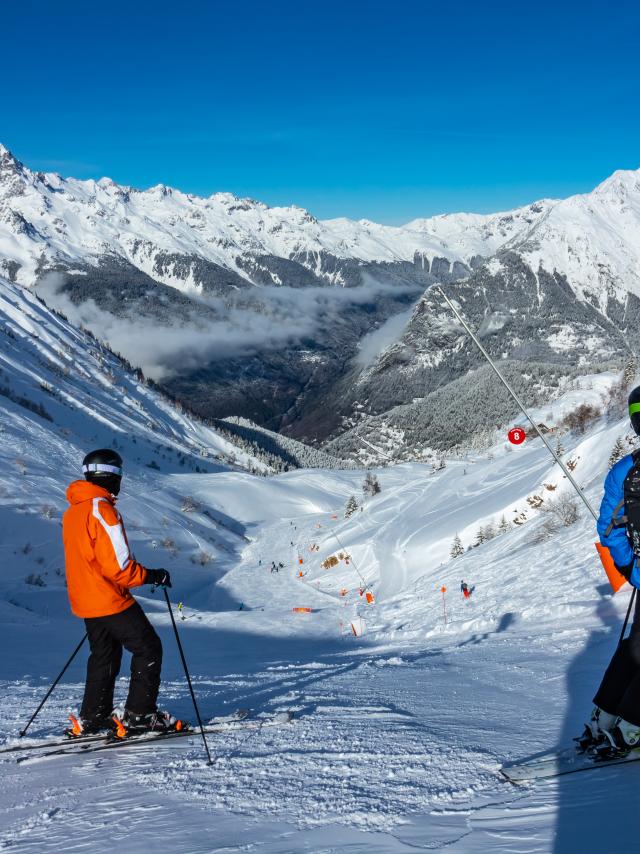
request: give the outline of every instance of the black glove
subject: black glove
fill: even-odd
[[[629,582],[635,563],[635,557],[629,564],[622,566],[615,565],[619,573]]]
[[[147,575],[145,583],[163,587],[172,588],[170,573],[164,569],[147,569]]]

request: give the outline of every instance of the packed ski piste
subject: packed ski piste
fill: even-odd
[[[5,305],[15,325],[37,322],[38,336],[2,365],[31,388],[49,382],[47,367],[63,341],[83,371],[59,382],[67,404],[52,398],[53,421],[7,397],[2,426],[0,623],[3,643],[0,847],[39,851],[126,851],[403,852],[441,848],[460,852],[634,851],[640,726],[640,637],[635,605],[640,517],[637,434],[640,429],[640,391],[613,371],[573,379],[549,405],[533,411],[526,441],[514,447],[505,439],[513,423],[500,426],[490,449],[453,455],[440,464],[408,463],[368,470],[299,470],[266,478],[247,472],[250,462],[213,430],[192,420],[123,370],[112,385],[101,381],[105,365],[88,352],[82,335],[15,288],[20,313]],[[566,416],[585,405],[596,414],[576,429],[565,429]]]

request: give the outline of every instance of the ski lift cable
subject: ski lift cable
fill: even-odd
[[[493,370],[543,442],[549,452],[561,469],[589,511],[597,522],[598,515],[567,467],[553,449],[535,422],[514,390],[498,368],[477,337],[439,285],[434,287],[439,292]]]
[[[353,564],[353,566],[361,581],[362,586],[365,591],[369,589],[369,585],[366,584],[365,580],[356,563],[352,555],[348,553],[334,529],[334,531],[332,531],[333,535],[338,543],[340,548],[345,555],[349,554],[349,558]]]

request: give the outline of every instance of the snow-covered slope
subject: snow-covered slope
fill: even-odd
[[[593,548],[593,520],[583,508],[575,525],[543,531],[547,518],[526,499],[537,494],[547,504],[568,487],[538,439],[508,451],[501,442],[487,456],[473,455],[436,472],[416,463],[378,471],[382,493],[361,502],[362,472],[299,471],[264,480],[238,471],[164,474],[131,463],[121,504],[138,555],[147,561],[171,558],[174,600],[184,603],[180,630],[205,717],[248,705],[258,712],[294,708],[298,719],[289,727],[211,739],[215,765],[206,767],[198,741],[25,766],[3,760],[1,844],[46,852],[85,847],[100,850],[105,838],[122,840],[127,850],[262,852],[404,852],[440,848],[461,854],[633,850],[636,830],[628,815],[638,805],[633,768],[610,769],[525,788],[509,787],[497,774],[501,762],[564,744],[579,730],[619,630],[629,591],[611,599]],[[53,467],[67,441],[50,426],[47,446],[40,432],[30,437],[43,451],[39,465],[25,472],[3,459],[4,496],[0,507],[5,565],[0,589],[3,662],[2,732],[12,738],[80,637],[82,625],[68,614],[64,588],[56,571],[62,566],[57,517],[38,510],[74,473],[71,459]],[[626,421],[595,420],[583,436],[561,435],[565,456],[591,501],[597,505],[612,444],[629,428]],[[138,595],[162,636],[165,649],[162,703],[188,717],[189,698],[163,601],[143,588]],[[81,654],[43,711],[34,732],[58,729],[80,700],[84,661]],[[237,525],[211,563],[196,566],[188,559],[191,539],[211,537],[216,513]],[[577,402],[595,402],[613,377],[593,377],[545,412],[551,427]],[[502,521],[502,532],[452,561],[447,554],[456,531],[466,548],[475,542],[478,529]],[[353,493],[364,508],[345,521],[344,505]],[[357,615],[366,622],[366,634],[356,639],[348,625]],[[469,602],[459,595],[460,578],[476,586]],[[184,513],[178,496],[189,494],[199,509]],[[325,558],[343,554],[336,567],[322,568]],[[268,571],[272,559],[286,564],[277,575]],[[375,595],[372,605],[359,595],[361,585]],[[174,538],[173,555],[158,540]],[[127,681],[116,687],[120,701]]]
[[[55,459],[57,476],[77,473],[77,460],[83,449],[102,445],[120,448],[140,465],[159,471],[179,471],[184,468],[213,471],[237,461],[242,467],[266,470],[265,466],[210,428],[180,412],[162,395],[146,384],[142,375],[133,371],[98,341],[86,333],[75,328],[40,302],[35,294],[0,277],[0,402],[2,406],[3,470],[30,468],[33,453],[43,466]],[[44,447],[52,447],[52,434],[64,449],[51,457]]]

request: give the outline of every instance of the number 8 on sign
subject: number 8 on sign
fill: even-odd
[[[513,444],[517,445],[521,444],[525,441],[526,437],[525,430],[521,427],[514,427],[509,431],[508,436],[509,441]]]

